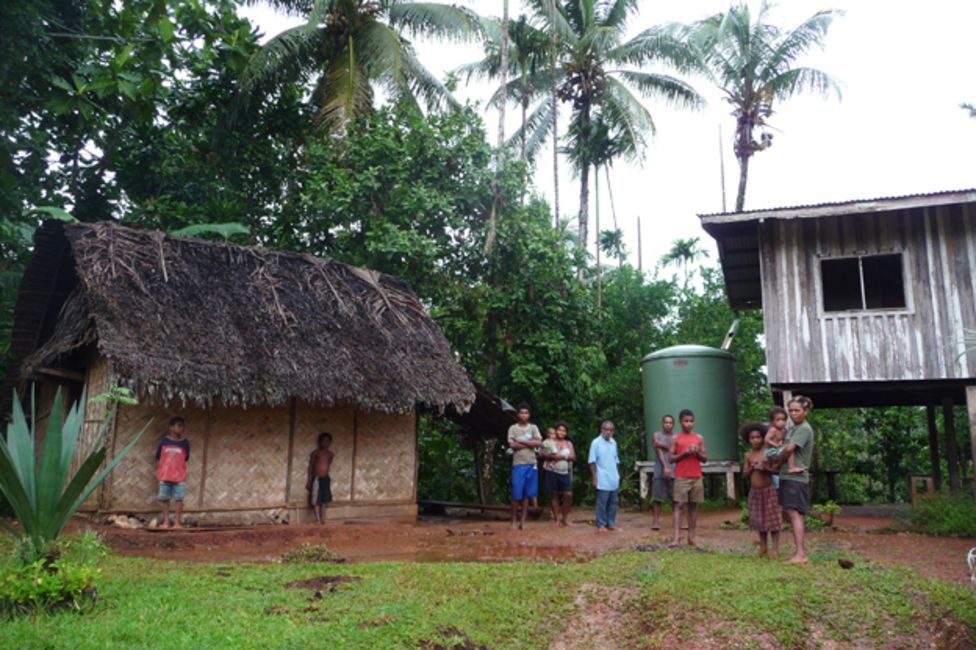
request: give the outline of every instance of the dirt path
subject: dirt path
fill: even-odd
[[[147,532],[75,522],[75,528],[93,528],[103,534],[107,542],[118,554],[188,561],[221,562],[230,561],[274,561],[285,551],[304,543],[325,544],[351,562],[395,560],[410,561],[503,561],[523,557],[576,562],[641,543],[664,543],[670,538],[667,530],[651,531],[649,513],[630,512],[620,513],[620,532],[598,533],[592,525],[590,510],[577,510],[574,527],[562,528],[547,521],[531,522],[525,531],[513,531],[506,521],[437,518],[412,524],[362,523],[266,526],[220,531]],[[938,538],[907,534],[881,534],[876,531],[891,522],[886,518],[837,517],[836,529],[809,534],[811,549],[855,554],[873,562],[892,563],[913,568],[926,575],[961,582],[969,580],[964,557],[976,540]],[[699,524],[700,543],[717,549],[752,552],[752,537],[748,531],[720,529],[723,521],[737,519],[738,511],[702,512]],[[792,548],[792,539],[786,532],[783,543],[784,552]]]

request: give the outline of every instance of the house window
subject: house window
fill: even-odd
[[[821,274],[823,294],[823,307],[825,312],[865,310],[905,309],[906,305],[902,261],[902,254],[892,254],[876,255],[821,260]]]

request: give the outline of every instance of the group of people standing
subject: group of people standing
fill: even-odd
[[[806,420],[814,405],[808,397],[796,396],[788,401],[787,408],[775,407],[769,410],[767,423],[748,423],[740,429],[740,435],[749,448],[742,466],[743,476],[750,480],[749,501],[750,527],[757,532],[761,555],[773,554],[778,556],[784,511],[790,522],[796,548],[788,561],[796,563],[806,562],[804,517],[810,511],[809,468],[813,454],[814,431]],[[559,420],[543,439],[538,427],[530,422],[531,412],[526,403],[518,407],[518,422],[509,428],[508,445],[513,457],[511,518],[513,528],[524,528],[530,501],[538,497],[538,461],[543,460],[543,485],[550,496],[553,518],[557,524],[568,526],[572,499],[572,469],[576,456],[566,423]],[[680,545],[682,516],[687,511],[688,545],[696,546],[697,507],[705,500],[702,465],[708,461],[704,437],[694,431],[695,415],[689,408],[678,413],[679,431],[675,433],[675,419],[671,414],[662,417],[661,428],[652,437],[655,464],[652,492],[652,530],[660,530],[663,501],[673,502],[673,546]],[[599,532],[619,530],[616,522],[619,484],[619,459],[612,421],[603,421],[598,435],[590,445],[588,460],[593,487],[596,491],[596,527]]]
[[[573,444],[568,438],[570,427],[562,420],[547,430],[547,437],[543,439],[537,425],[530,423],[531,411],[528,405],[523,403],[517,408],[518,422],[510,426],[507,439],[512,455],[512,485],[511,524],[513,529],[524,529],[530,501],[537,499],[539,479],[537,466],[539,459],[543,461],[543,487],[550,497],[553,520],[560,526],[571,526],[569,518],[572,505],[572,469],[577,457]],[[601,423],[600,434],[591,443],[588,459],[592,483],[596,493],[596,523],[598,532],[619,530],[616,520],[618,506],[617,493],[620,481],[618,468],[619,458],[616,442],[613,438],[614,424],[608,420]]]

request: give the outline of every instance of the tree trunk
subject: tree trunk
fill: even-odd
[[[556,25],[557,10],[556,5],[556,0],[550,0],[551,51],[551,94],[553,117],[552,121],[553,135],[553,167],[554,199],[553,203],[554,221],[554,228],[558,229],[560,221],[559,201],[558,126],[557,68],[558,60],[558,33]]]
[[[748,172],[749,160],[751,156],[751,140],[752,130],[750,124],[740,122],[737,127],[735,150],[740,169],[740,174],[736,202],[736,212],[743,212],[744,206],[748,176]]]
[[[605,169],[608,193],[612,215],[615,233],[619,232],[619,228],[612,191],[609,169],[609,165],[605,165]],[[620,266],[623,266],[625,259],[624,248],[622,244],[622,238],[621,236],[620,245],[617,251],[618,255],[618,262]]]
[[[597,302],[598,316],[602,306],[602,278],[601,257],[600,234],[600,212],[599,208],[600,204],[599,187],[599,170],[598,166],[594,166],[594,184],[595,220],[596,244],[596,264],[597,286]]]
[[[526,128],[528,103],[528,99],[526,95],[526,90],[523,85],[523,92],[521,112],[521,132],[520,155],[520,160],[524,163],[526,160],[526,141],[527,137]]]
[[[743,156],[738,158],[740,170],[740,174],[736,202],[736,212],[742,212],[744,209],[745,196],[748,176],[749,156]]]
[[[501,64],[501,79],[499,111],[498,136],[495,163],[495,177],[492,182],[493,197],[484,249],[487,256],[491,253],[497,234],[497,221],[499,197],[497,178],[501,171],[503,165],[505,142],[505,122],[507,98],[508,57],[509,43],[509,0],[504,0],[503,5]]]
[[[578,245],[585,253],[588,243],[588,219],[589,197],[589,165],[584,164],[580,172],[580,181],[581,185],[580,192],[580,202],[578,218]]]

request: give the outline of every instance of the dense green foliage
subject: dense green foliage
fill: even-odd
[[[967,491],[921,499],[916,506],[909,511],[902,521],[896,522],[896,527],[924,534],[944,536],[976,537],[976,507],[971,494]]]
[[[0,562],[0,617],[27,614],[40,614],[62,611],[82,612],[91,610],[97,601],[97,581],[102,573],[97,565],[99,560],[107,554],[107,549],[93,532],[78,537],[61,538],[48,549],[48,557],[38,558],[29,562],[23,562],[19,552]]]

